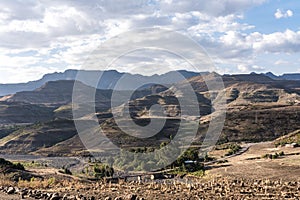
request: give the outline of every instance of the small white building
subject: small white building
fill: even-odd
[[[298,146],[297,143],[292,143],[290,144],[286,144],[285,147],[288,148],[296,148]]]

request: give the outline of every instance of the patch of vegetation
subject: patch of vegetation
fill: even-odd
[[[139,147],[135,148],[131,148],[130,147],[129,152],[136,153],[141,153],[154,152],[155,150],[155,148],[153,147]]]
[[[84,175],[90,178],[92,178],[101,179],[107,177],[113,177],[114,173],[114,169],[112,166],[112,162],[114,161],[110,161],[110,164],[106,164],[101,162],[100,160],[96,159],[91,159],[90,157],[88,164],[89,162],[89,166],[86,167],[82,170],[82,174],[86,174]]]
[[[145,147],[132,148],[128,149],[130,150],[124,149],[121,150],[120,154],[114,157],[112,162],[107,162],[109,163],[113,163],[113,165],[117,167],[115,168],[121,169],[127,171],[150,171],[159,170],[164,168],[169,165],[173,162],[174,155],[180,155],[180,149],[176,148],[170,148],[170,145],[166,146],[167,143],[161,143],[159,151],[158,152],[158,148],[153,147],[149,147],[145,148]]]
[[[228,160],[220,160],[216,162],[219,164],[228,163]]]
[[[223,149],[229,149],[229,151],[223,156],[228,156],[233,155],[240,151],[242,148],[240,145],[236,144],[228,144],[230,145],[226,146],[227,147]]]
[[[30,180],[19,180],[17,184],[18,187],[26,188],[37,189],[48,189],[56,186],[59,182],[58,180],[57,180],[53,177],[46,179],[44,179],[32,177]]]
[[[172,169],[177,172],[182,172],[184,173],[189,172],[200,171],[204,169],[203,162],[213,160],[213,158],[207,156],[199,158],[198,148],[191,148],[186,151],[181,153],[179,148],[168,148],[171,147],[167,145],[167,142],[162,142],[158,152],[156,148],[150,147],[146,147],[131,148],[128,150],[122,150],[119,156],[114,157],[113,161],[108,163],[112,163],[116,168],[121,169],[127,171],[151,171],[167,169]],[[174,162],[174,155],[181,155],[181,156]]]
[[[47,164],[44,164],[40,162],[30,161],[21,161],[23,162],[19,162],[26,168],[42,168],[47,167]]]
[[[0,158],[0,169],[1,171],[5,171],[10,169],[21,170],[25,170],[24,166],[20,163],[17,163],[15,164],[9,161],[2,158]]]
[[[185,151],[183,155],[182,155],[172,164],[172,168],[176,168],[179,172],[185,172],[189,173],[196,172],[200,173],[201,171],[201,174],[204,173],[204,167],[203,162],[209,158],[207,155],[203,158],[201,158],[199,157],[199,153],[197,148],[191,148],[186,151]]]
[[[93,171],[94,169],[94,174],[95,178],[101,179],[105,177],[112,177],[114,173],[114,169],[111,167],[107,165],[103,164],[96,164],[95,166],[94,164]]]
[[[262,158],[269,159],[277,159],[285,155],[283,151],[282,151],[279,153],[276,152],[275,154],[266,154],[262,156]]]

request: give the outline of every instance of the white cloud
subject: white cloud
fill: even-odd
[[[273,64],[278,65],[286,65],[290,64],[290,62],[285,60],[279,59],[281,60],[278,60]]]
[[[214,44],[208,44],[208,50],[210,45],[212,46],[211,50],[214,54],[218,54],[222,58],[239,58],[242,60],[246,58],[251,58],[251,56],[255,56],[256,54],[269,53],[300,53],[300,31],[295,32],[289,29],[283,32],[276,32],[268,34],[264,34],[257,32],[249,33],[251,34],[242,33],[238,31],[229,31],[219,37],[220,38],[209,42]]]
[[[39,73],[43,70],[42,74],[54,69],[77,68],[82,64],[90,53],[104,41],[128,30],[150,27],[160,27],[178,31],[191,37],[204,47],[213,58],[219,58],[222,62],[236,66],[240,65],[240,71],[255,70],[262,70],[254,61],[257,54],[285,52],[291,53],[300,52],[300,32],[289,30],[267,34],[256,32],[251,32],[256,27],[243,21],[244,11],[252,7],[260,5],[268,0],[249,0],[245,1],[237,0],[191,0],[187,1],[177,0],[137,0],[133,1],[115,0],[91,0],[87,1],[81,0],[76,1],[70,0],[62,1],[58,0],[42,1],[29,0],[25,2],[19,1],[0,1],[0,68],[3,72],[7,66],[18,66],[19,72],[31,76],[29,72],[24,69],[28,68]],[[161,58],[153,53],[153,60],[159,63],[169,63],[179,65],[174,59]],[[280,18],[293,16],[292,10],[282,11],[278,9],[274,16]],[[17,55],[30,49],[36,53],[24,58]],[[152,62],[143,57],[133,57],[148,66]],[[174,42],[173,49],[178,48]],[[33,65],[41,67],[36,69]],[[191,51],[190,56],[194,55]]]
[[[277,9],[274,15],[276,19],[285,18],[292,17],[293,15],[293,11],[289,10],[285,11],[286,12],[279,10],[281,9]]]
[[[252,72],[256,71],[254,72],[264,71],[265,69],[266,68],[257,65],[253,65],[239,64],[237,67],[240,72],[247,73]]]
[[[81,0],[77,1],[60,1],[56,0],[48,1],[43,0],[39,2],[33,0],[29,0],[28,3],[5,1],[0,2],[1,13],[0,18],[0,46],[4,46],[8,48],[19,48],[31,46],[35,48],[48,46],[59,37],[67,37],[71,35],[96,34],[104,35],[108,38],[123,31],[136,28],[160,26],[170,28],[177,30],[183,29],[200,30],[204,31],[218,29],[215,31],[244,28],[245,26],[233,21],[236,13],[240,12],[246,8],[263,3],[266,0],[251,0],[247,1],[231,0],[226,0],[221,2],[217,0],[208,1],[204,0],[181,1],[177,0],[168,1],[162,0],[156,0],[150,1],[146,0],[126,1],[121,0],[113,1],[108,0],[96,1],[98,0],[85,1]]]
[[[284,32],[277,32],[269,34],[257,34],[257,38],[256,38],[254,43],[253,44],[253,48],[257,51],[261,52],[278,53],[293,53],[300,52],[300,31],[296,32],[288,29]]]

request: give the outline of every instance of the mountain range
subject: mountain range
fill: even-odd
[[[138,82],[147,81],[154,84],[147,84],[135,91],[128,102],[121,101],[122,97],[132,90],[134,80],[117,92],[120,98],[113,99],[115,107],[112,107],[112,88],[122,73],[111,71],[103,73],[105,78],[102,86],[98,84],[98,89],[93,88],[88,82],[88,75],[95,76],[96,71],[86,71],[86,82],[73,79],[78,71],[70,70],[63,73],[45,75],[40,81],[32,82],[27,84],[36,87],[41,84],[37,89],[16,92],[0,98],[0,153],[26,153],[48,155],[85,155],[87,152],[78,135],[74,125],[72,109],[80,112],[88,107],[89,113],[84,113],[76,120],[87,121],[97,119],[101,128],[109,139],[116,145],[122,147],[135,147],[152,146],[156,148],[163,142],[167,142],[174,137],[182,120],[187,124],[185,131],[189,129],[188,124],[198,119],[183,115],[180,122],[178,118],[183,111],[179,103],[180,97],[180,91],[187,83],[192,86],[196,95],[200,111],[200,119],[197,137],[193,143],[201,145],[211,120],[216,112],[212,102],[216,101],[215,93],[226,96],[227,111],[225,123],[218,143],[243,141],[254,142],[272,140],[300,129],[300,80],[287,80],[283,78],[273,78],[268,74],[222,75],[225,89],[221,91],[209,91],[205,81],[221,76],[215,73],[199,73],[180,71],[185,78],[180,80],[174,79],[174,71],[160,76],[156,75],[148,77],[128,74],[129,77],[135,77]],[[137,125],[144,126],[150,123],[151,117],[159,117],[156,112],[151,113],[149,109],[156,104],[160,105],[168,116],[166,123],[162,130],[154,136],[144,139],[138,139],[123,132],[121,127],[117,125],[112,110],[113,109],[118,116],[122,116],[125,108],[129,109],[131,118]],[[80,86],[81,94],[78,98],[85,100],[85,95],[89,92],[95,90],[95,108],[89,108],[89,102],[78,105],[72,104],[73,87],[75,83]],[[5,91],[21,90],[21,84],[14,87],[10,85],[1,85]],[[155,84],[155,80],[166,83],[165,86]],[[91,135],[97,130],[89,130]]]
[[[195,76],[208,74],[208,72],[194,72],[183,70],[173,71],[160,75],[145,76],[137,74],[121,73],[115,70],[102,71],[90,70],[70,70],[72,69],[62,72],[58,72],[46,74],[40,79],[35,81],[31,81],[26,83],[6,84],[0,84],[0,96],[2,96],[10,94],[14,94],[21,91],[31,91],[36,89],[40,87],[46,83],[50,81],[67,80],[77,80],[89,86],[95,87],[92,79],[101,77],[97,85],[97,89],[113,89],[118,81],[122,77],[126,77],[126,85],[122,85],[117,89],[124,90],[130,90],[134,89],[136,85],[139,85],[143,83],[150,82],[164,84],[171,84],[176,83],[181,81]],[[290,74],[285,74],[277,76],[270,72],[263,75],[275,80],[300,80],[300,73]],[[179,73],[183,76],[181,77],[173,75]],[[80,77],[77,77],[78,73],[80,73]]]
[[[80,81],[86,85],[96,87],[92,80],[97,80],[101,77],[97,85],[97,89],[113,89],[118,81],[122,77],[126,77],[126,85],[122,85],[118,88],[121,90],[130,90],[134,89],[136,85],[140,85],[144,83],[153,83],[170,84],[178,82],[184,79],[199,75],[200,73],[194,72],[190,72],[185,70],[173,71],[160,75],[145,76],[137,74],[121,73],[115,70],[102,71],[90,70],[66,70],[65,72],[59,73],[58,72],[44,75],[41,79],[35,81],[31,81],[26,83],[6,84],[0,84],[0,96],[2,96],[10,94],[14,94],[18,92],[25,91],[31,91],[41,87],[41,86],[50,81],[67,80],[76,80]],[[173,75],[179,73],[183,76],[181,77]],[[206,71],[200,74],[206,74]],[[79,74],[80,72],[80,76],[76,76]]]

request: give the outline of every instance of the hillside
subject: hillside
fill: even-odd
[[[60,105],[64,105],[70,103],[72,100],[73,89],[75,81],[71,80],[61,80],[59,81],[51,81],[46,83],[39,88],[33,91],[28,91],[18,92],[15,94],[3,97],[0,101],[13,102],[21,102],[33,104],[37,104]],[[80,82],[77,82],[77,88],[82,95],[82,99],[88,92],[92,93],[95,89]],[[108,101],[109,95],[109,91],[102,91],[98,92],[96,98],[101,100]]]
[[[274,141],[274,144],[277,146],[284,146],[289,144],[293,144],[293,143],[299,146],[300,144],[300,129],[295,131],[294,131],[288,134],[278,138]]]
[[[292,93],[290,88],[300,83],[291,81],[293,84],[287,85],[283,82],[279,81],[278,82],[261,75],[251,74],[249,75],[241,75],[227,76],[223,77],[225,88],[225,92],[227,100],[227,112],[225,124],[221,137],[220,142],[235,141],[244,141],[255,142],[268,140],[272,140],[278,137],[300,128],[299,121],[300,117],[299,113],[300,109],[300,96],[296,93]],[[132,115],[137,123],[146,119],[144,118],[150,114],[144,111],[150,106],[158,103],[163,107],[166,113],[171,111],[174,113],[180,113],[180,108],[175,101],[167,101],[172,98],[170,92],[166,91],[157,96],[147,96],[141,99],[136,99],[128,104],[133,111]],[[212,109],[209,98],[211,94],[207,90],[203,77],[194,77],[188,80],[198,94],[199,106],[202,114],[199,134],[200,142],[204,133],[203,131],[207,130],[208,123],[211,119],[210,113]],[[209,74],[205,79],[213,78],[216,74]],[[165,138],[169,136],[167,129],[164,128]],[[114,123],[110,123],[105,127],[115,127]],[[184,82],[175,86],[180,89],[182,84],[187,84]]]
[[[111,108],[111,100],[112,90],[96,90],[96,115],[102,129],[114,144],[125,147],[146,146],[158,147],[163,142],[168,142],[178,130],[179,123],[183,122],[185,131],[189,130],[189,123],[197,120],[197,116],[180,116],[184,111],[179,104],[180,98],[185,98],[181,92],[185,84],[191,84],[196,92],[201,116],[196,144],[200,144],[204,137],[214,110],[212,102],[215,101],[215,94],[220,91],[208,92],[205,80],[213,79],[218,76],[215,72],[201,76],[195,76],[185,81],[174,84],[170,89],[160,86],[151,86],[135,92],[130,101],[125,103],[120,100],[128,91],[119,91],[120,98],[114,100],[117,107]],[[85,149],[77,135],[72,119],[72,108],[71,103],[74,80],[49,82],[43,86],[33,91],[22,92],[2,98],[0,114],[0,119],[5,119],[9,122],[17,123],[34,123],[24,128],[8,129],[2,129],[2,138],[0,142],[2,151],[17,152],[21,151],[46,155],[69,155],[83,153]],[[296,130],[300,129],[299,119],[300,103],[299,91],[300,81],[291,81],[275,80],[263,75],[250,74],[248,75],[226,75],[222,77],[225,88],[224,92],[227,102],[227,112],[226,119],[219,143],[244,141],[253,142],[272,140]],[[161,114],[155,111],[149,112],[149,108],[157,104],[161,105],[164,113],[167,117],[167,122],[159,133],[147,139],[138,139],[123,133],[116,123],[111,113],[111,109],[115,111],[118,116],[122,116],[124,108],[128,108],[133,121],[138,125],[144,126],[150,123],[151,118],[159,120]],[[91,113],[83,113],[80,120],[91,120],[96,118],[91,107]],[[80,82],[80,89],[82,89],[82,100],[86,93],[94,89]],[[127,118],[124,122],[124,128],[138,135],[138,131],[127,127]],[[85,108],[88,104],[74,106],[80,112],[82,108]],[[188,97],[185,104],[193,104]],[[90,130],[92,134],[96,134],[97,130]],[[36,123],[40,120],[44,123]],[[179,116],[183,117],[180,122]]]
[[[265,75],[252,74],[247,75],[230,75],[223,76],[223,79],[225,87],[225,93],[227,101],[227,111],[225,123],[219,142],[240,142],[244,141],[251,142],[256,142],[272,140],[280,136],[284,135],[300,128],[299,118],[300,119],[299,111],[300,111],[299,81],[290,81],[274,80],[264,76]],[[211,94],[206,90],[203,78],[199,77],[194,77],[188,80],[193,85],[194,89],[209,98]],[[208,129],[208,124],[211,119],[211,115],[202,116],[200,126],[204,130]],[[199,132],[199,138],[203,137],[204,132]]]
[[[28,103],[18,102],[6,102],[0,101],[0,124],[23,123],[33,123],[39,121],[47,121],[52,119],[53,117],[53,112],[55,108],[55,107],[48,106],[42,105],[36,105]]]
[[[49,122],[41,123],[37,123],[33,125],[21,128],[13,132],[0,140],[0,152],[4,153],[17,154],[24,154],[32,152],[37,150],[41,148],[45,148],[56,144],[63,141],[67,140],[71,138],[77,134],[74,124],[72,120],[54,120]]]

